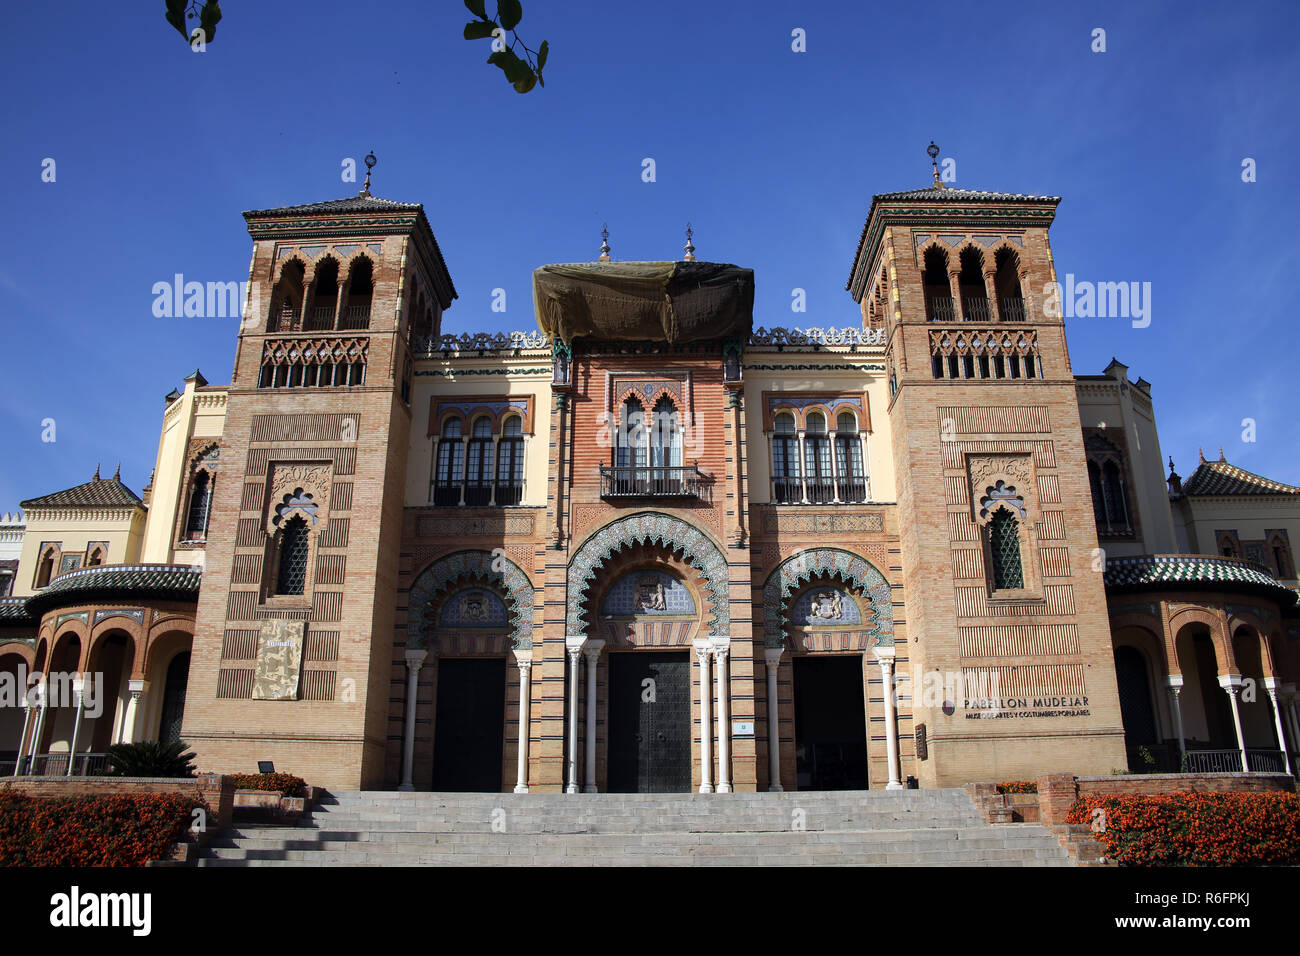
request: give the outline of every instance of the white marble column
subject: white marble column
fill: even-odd
[[[767,723],[769,770],[769,792],[782,792],[783,788],[780,781],[779,739],[779,704],[777,680],[780,661],[784,651],[784,647],[768,647],[763,650],[766,664],[767,690]]]
[[[587,793],[596,793],[596,757],[597,669],[599,656],[605,642],[599,639],[589,639],[584,646],[583,652],[586,659],[586,705],[584,786],[583,791]]]
[[[1290,736],[1292,753],[1300,754],[1300,720],[1297,716],[1296,701],[1296,685],[1289,682],[1281,685],[1280,691],[1283,695],[1283,713],[1291,732]]]
[[[44,728],[48,708],[47,683],[43,674],[41,680],[34,692],[37,710],[35,721],[35,727],[31,738],[28,756],[30,764],[34,764],[34,760],[38,753],[40,743]]]
[[[1265,677],[1262,681],[1271,702],[1276,732],[1283,758],[1284,770],[1288,775],[1292,773],[1287,737],[1278,700],[1279,681],[1273,677]]]
[[[1239,707],[1238,694],[1243,682],[1240,674],[1222,675],[1218,678],[1220,685],[1230,698],[1237,741],[1241,756],[1242,770],[1248,772],[1249,768]]]
[[[72,694],[75,711],[74,724],[69,748],[67,768],[64,775],[72,776],[77,750],[78,737],[84,709],[83,701],[85,681],[83,677],[78,677],[72,681]]]
[[[528,752],[530,732],[531,708],[531,694],[530,675],[532,659],[530,650],[515,649],[514,654],[519,673],[519,725],[517,749],[517,782],[514,788],[514,793],[528,793]]]
[[[1180,694],[1183,687],[1183,678],[1181,674],[1173,674],[1166,677],[1167,688],[1170,694],[1179,751],[1178,771],[1182,770],[1186,751],[1183,724],[1180,703]]]
[[[145,680],[128,680],[128,692],[130,696],[124,718],[124,725],[122,731],[122,743],[134,743],[138,734],[141,715],[149,687],[149,682]]]
[[[710,703],[712,694],[711,663],[711,645],[709,639],[698,639],[693,642],[699,669],[701,731],[701,778],[699,793],[712,793],[712,747],[713,729]]]
[[[428,653],[422,649],[407,649],[405,656],[407,671],[407,679],[405,725],[403,751],[402,780],[398,790],[406,792],[413,791],[413,766],[415,739],[415,731],[419,674]]]
[[[33,720],[33,715],[36,709],[34,704],[30,704],[25,694],[21,703],[24,713],[24,719],[16,753],[15,766],[12,776],[18,776],[22,766],[28,739],[28,733]]]
[[[718,736],[718,772],[716,793],[728,793],[732,791],[730,779],[730,727],[729,708],[730,686],[728,664],[730,641],[729,636],[715,637],[711,639],[716,669],[717,688]]]
[[[709,704],[714,692],[714,676],[710,662],[712,658],[712,646],[706,638],[693,641],[695,648],[695,661],[699,661],[699,793],[714,793],[714,718]]]
[[[893,646],[872,648],[881,669],[882,677],[884,712],[886,728],[886,752],[889,778],[886,787],[887,791],[904,789],[900,779],[899,757],[897,733],[897,721],[893,674],[894,658]]]
[[[578,712],[578,683],[581,654],[586,638],[582,635],[569,635],[566,639],[566,651],[569,664],[567,713],[568,717],[568,745],[566,757],[566,781],[565,792],[571,794],[579,792],[577,780]]]

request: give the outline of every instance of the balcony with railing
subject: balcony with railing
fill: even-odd
[[[928,321],[937,322],[953,322],[957,320],[956,312],[953,298],[949,295],[927,295],[925,300],[926,304],[926,316]]]
[[[636,466],[601,466],[601,498],[649,498],[654,497],[701,498],[707,497],[708,481],[697,466],[673,466],[640,465]]]
[[[522,500],[523,481],[497,482],[467,480],[469,481],[440,482],[435,480],[430,483],[430,503],[436,506],[453,507],[459,506],[474,507],[507,507],[519,505]]]
[[[77,753],[69,768],[69,754],[65,753],[26,755],[16,760],[0,761],[0,776],[99,776],[108,775],[110,767],[108,753]]]
[[[772,502],[778,504],[846,504],[867,502],[870,496],[869,481],[865,476],[802,479],[795,477],[778,477],[773,479]]]
[[[963,317],[965,321],[976,321],[987,323],[991,320],[989,301],[986,297],[978,296],[964,296],[962,302]]]
[[[369,328],[370,314],[371,308],[369,304],[363,305],[349,305],[345,306],[338,326],[340,330],[364,330]]]
[[[1001,320],[1005,322],[1009,321],[1022,322],[1026,320],[1024,300],[1019,297],[1000,297],[997,302]]]

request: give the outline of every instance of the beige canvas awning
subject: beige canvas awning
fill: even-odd
[[[540,328],[548,335],[568,342],[581,337],[609,340],[684,342],[748,335],[752,328],[754,287],[752,270],[726,264],[681,261],[677,262],[646,262],[592,263],[542,266],[534,271],[534,306]]]

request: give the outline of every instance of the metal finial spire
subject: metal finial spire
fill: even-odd
[[[364,159],[367,170],[363,186],[360,195],[370,197],[370,189],[371,171],[377,162],[377,159],[371,150]]]
[[[97,481],[101,480],[100,475],[100,463],[97,463],[97,467],[92,479],[93,481]]]
[[[937,165],[937,157],[940,153],[940,149],[932,139],[926,151],[932,161],[934,184],[934,188],[944,188],[940,176]]]
[[[120,461],[118,461],[114,476],[114,480],[120,480]]]
[[[610,261],[610,248],[608,244],[608,240],[609,232],[606,223],[602,223],[602,244],[600,250],[599,261],[604,262]]]
[[[686,241],[684,261],[696,261],[694,256],[695,248],[692,241],[693,237],[693,231],[690,223],[688,220],[686,231]]]

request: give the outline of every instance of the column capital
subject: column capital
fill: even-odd
[[[769,664],[778,663],[783,656],[785,652],[784,646],[779,646],[775,647],[764,647],[764,659]]]
[[[590,660],[598,657],[606,642],[602,639],[587,638],[581,649],[583,654]]]
[[[1280,692],[1284,685],[1275,677],[1263,677],[1261,682],[1265,689],[1273,694]]]
[[[1223,689],[1233,695],[1242,688],[1244,681],[1241,674],[1226,674],[1218,677],[1218,683]]]
[[[710,656],[712,652],[712,642],[710,638],[696,638],[692,642],[695,655],[702,660]]]
[[[878,662],[883,667],[887,666],[892,667],[896,654],[894,646],[872,646],[872,652]]]
[[[418,672],[425,662],[427,655],[427,651],[422,649],[408,649],[405,653],[405,662],[409,672]]]
[[[1184,679],[1180,672],[1177,674],[1168,674],[1165,679],[1168,688],[1176,693],[1183,687]]]
[[[531,648],[524,649],[518,648],[513,648],[512,653],[516,665],[521,672],[529,670],[533,663],[532,652]]]
[[[713,635],[708,638],[710,646],[715,657],[726,657],[729,653],[731,643],[731,639],[730,635]]]

